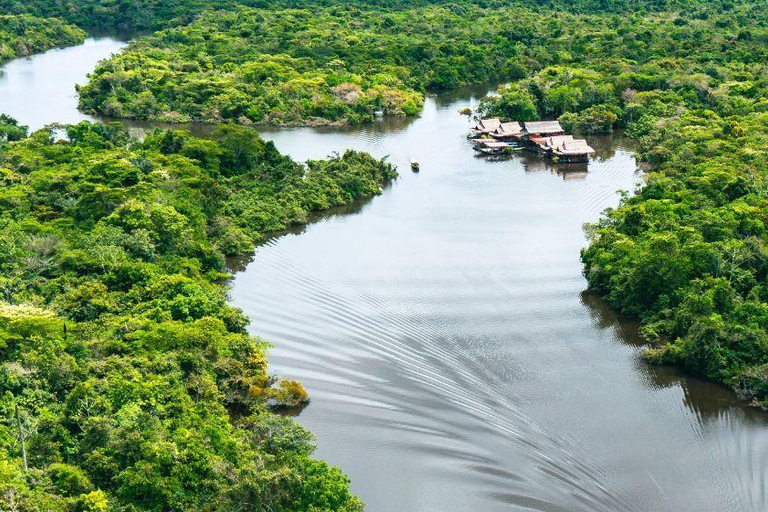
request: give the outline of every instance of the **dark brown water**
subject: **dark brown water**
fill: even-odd
[[[765,462],[768,451],[767,416],[742,405],[725,389],[641,362],[634,323],[621,320],[598,299],[586,293],[577,252],[585,244],[581,224],[598,219],[602,210],[618,202],[617,189],[633,190],[639,180],[631,153],[620,139],[596,138],[590,141],[600,150],[588,168],[562,173],[536,157],[523,155],[499,162],[475,157],[465,138],[469,122],[456,111],[477,99],[471,90],[428,100],[419,120],[382,122],[362,129],[303,129],[262,131],[282,150],[300,160],[319,158],[348,147],[367,150],[399,165],[403,176],[379,197],[324,217],[303,229],[266,243],[233,282],[232,300],[252,318],[252,332],[274,342],[270,363],[279,374],[305,382],[313,401],[297,419],[318,435],[318,456],[342,467],[371,512],[408,511],[441,512],[488,511],[768,511]],[[50,65],[63,70],[94,60],[91,51],[62,50],[52,64],[46,56],[10,63],[0,81],[0,112],[8,107],[8,84],[17,83],[14,69],[24,69],[26,92],[46,91]],[[28,102],[15,115],[28,124],[76,118],[76,113]],[[407,164],[413,156],[421,162],[421,173],[412,175]]]

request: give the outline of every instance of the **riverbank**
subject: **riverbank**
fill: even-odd
[[[0,69],[0,112],[15,118],[32,130],[36,130],[52,122],[71,124],[85,120],[96,121],[94,117],[81,113],[77,108],[78,99],[75,90],[75,84],[83,82],[98,62],[123,48],[127,41],[113,36],[88,36],[80,46],[53,49],[43,53],[5,63]]]
[[[59,20],[47,18],[38,18],[27,15],[12,16],[8,15],[0,15],[0,65],[14,58],[25,57],[54,48],[72,46],[82,43],[87,34],[81,29],[67,24]]]
[[[310,457],[315,447],[310,433],[271,409],[306,405],[309,396],[299,382],[271,376],[265,357],[267,342],[246,334],[247,317],[226,302],[224,256],[244,254],[269,233],[306,222],[310,213],[374,196],[397,175],[393,165],[353,151],[300,165],[283,155],[251,129],[220,125],[205,142],[179,131],[155,131],[142,140],[132,139],[121,126],[81,123],[60,128],[66,135],[55,143],[49,128],[17,141],[0,140],[0,163],[7,180],[0,194],[2,234],[0,241],[4,294],[0,307],[1,362],[5,372],[0,387],[0,409],[14,411],[16,422],[16,445],[0,446],[3,479],[0,483],[0,500],[30,511],[40,502],[51,512],[85,509],[95,502],[103,510],[129,508],[139,503],[147,510],[265,508],[288,511],[331,509],[361,511],[363,504],[349,490],[347,477],[338,469]],[[253,495],[243,489],[270,487],[270,493]],[[173,451],[173,464],[157,453]],[[44,421],[47,429],[34,430],[29,427]],[[69,440],[65,449],[59,441],[63,435]]]
[[[585,286],[577,251],[586,244],[581,223],[596,221],[605,207],[617,205],[616,189],[633,190],[638,179],[632,147],[613,137],[588,138],[597,151],[588,173],[563,173],[532,154],[494,163],[474,158],[466,151],[467,122],[456,110],[476,104],[491,88],[484,87],[428,97],[422,114],[415,119],[387,119],[363,127],[260,129],[261,135],[298,161],[321,158],[341,148],[365,149],[406,169],[412,157],[422,162],[421,174],[406,173],[375,200],[263,244],[246,270],[235,276],[230,301],[251,319],[251,331],[275,343],[269,354],[271,368],[284,376],[305,383],[314,401],[297,419],[318,436],[318,457],[343,467],[371,512],[397,509],[436,512],[470,510],[507,511],[510,507],[578,511],[763,510],[767,505],[760,490],[765,477],[765,415],[745,407],[721,387],[642,362],[634,323],[626,321],[583,292]],[[49,89],[46,57],[35,56],[23,67],[30,99]],[[83,115],[30,100],[19,118],[46,124],[58,117]],[[63,73],[93,58],[90,47],[81,47],[84,53],[63,49],[56,64]],[[58,84],[70,95],[76,78]],[[0,103],[7,97],[0,83]]]
[[[296,159],[314,158],[339,144],[388,156],[402,167],[415,157],[422,164],[420,174],[405,173],[390,190],[347,215],[330,217],[261,246],[249,266],[233,280],[232,300],[253,319],[252,330],[276,341],[269,359],[278,373],[302,380],[313,393],[313,403],[297,419],[318,435],[319,456],[348,469],[354,489],[374,512],[393,510],[498,510],[535,505],[538,510],[683,510],[712,507],[728,510],[759,510],[763,502],[756,490],[765,473],[750,463],[765,454],[765,415],[740,403],[730,391],[667,368],[646,365],[636,323],[619,317],[595,297],[582,293],[586,286],[577,254],[585,242],[581,224],[598,220],[604,207],[618,205],[617,189],[634,190],[638,181],[632,146],[618,137],[588,137],[597,154],[586,173],[563,173],[543,159],[526,153],[495,163],[474,157],[465,150],[469,121],[455,113],[488,93],[485,88],[428,98],[422,116],[390,133],[369,127],[337,131],[305,128],[264,130],[262,134]],[[741,438],[750,449],[737,448]]]

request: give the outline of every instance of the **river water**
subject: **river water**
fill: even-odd
[[[317,456],[343,468],[370,511],[462,512],[467,511],[768,511],[766,469],[768,438],[766,415],[741,405],[728,390],[666,369],[643,364],[635,324],[619,317],[586,291],[578,256],[585,243],[582,224],[597,220],[602,209],[618,204],[618,190],[634,190],[640,179],[629,147],[619,136],[589,139],[598,152],[587,168],[556,169],[540,158],[525,154],[498,161],[475,157],[465,138],[469,124],[456,110],[476,102],[485,88],[428,98],[422,116],[411,121],[387,121],[355,129],[264,129],[261,134],[298,160],[323,157],[346,148],[364,149],[399,165],[402,176],[379,197],[323,216],[308,226],[267,242],[242,267],[233,282],[232,300],[252,318],[251,331],[275,343],[269,358],[275,372],[304,382],[313,400],[297,419],[318,436]],[[0,108],[35,128],[52,121],[75,121],[86,117],[76,112],[72,87],[101,59],[124,44],[112,39],[90,39],[85,45],[8,63],[0,76]],[[421,172],[413,175],[407,166],[412,156],[421,162]]]

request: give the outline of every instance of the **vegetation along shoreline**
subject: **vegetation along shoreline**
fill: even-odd
[[[312,3],[218,0],[211,11],[195,0],[164,5],[142,1],[126,12],[98,0],[53,2],[0,0],[0,28],[0,61],[82,41],[90,23],[158,29],[100,64],[78,90],[83,111],[120,118],[221,123],[206,140],[182,132],[157,130],[138,141],[118,125],[83,123],[63,128],[66,138],[58,141],[50,128],[31,133],[7,116],[0,117],[0,358],[0,413],[16,422],[0,424],[0,497],[20,510],[73,512],[194,510],[361,511],[342,471],[310,457],[315,445],[308,431],[270,410],[269,403],[291,405],[308,399],[300,384],[270,378],[265,357],[266,343],[247,334],[245,316],[227,303],[224,257],[246,254],[266,235],[307,221],[308,214],[377,194],[396,173],[392,165],[355,151],[301,165],[287,158],[245,125],[355,124],[376,117],[418,115],[426,93],[492,80],[510,81],[479,103],[480,117],[524,122],[555,118],[568,133],[605,133],[621,126],[637,143],[638,160],[652,169],[643,188],[587,228],[588,246],[580,253],[588,285],[620,312],[641,319],[650,362],[676,365],[730,387],[757,406],[768,407],[768,12],[755,0],[604,2],[579,0],[572,9],[557,1],[546,8],[534,1],[456,2]]]
[[[311,434],[290,419],[274,414],[271,407],[300,405],[308,399],[301,384],[270,377],[264,355],[267,343],[246,333],[247,318],[227,302],[225,256],[248,255],[258,241],[273,233],[308,221],[310,213],[375,195],[397,174],[392,165],[352,151],[323,160],[298,165],[246,127],[221,126],[205,141],[180,131],[156,131],[137,141],[120,126],[84,123],[65,127],[66,137],[58,141],[50,128],[19,137],[25,129],[6,117],[3,126],[14,126],[12,143],[3,132],[0,159],[4,182],[0,200],[3,210],[1,236],[3,301],[0,305],[0,344],[4,361],[0,378],[4,414],[17,408],[28,464],[13,455],[20,447],[3,446],[0,468],[0,492],[11,492],[22,510],[170,510],[208,504],[216,510],[360,510],[363,504],[349,492],[346,477],[337,469],[309,457],[314,448]],[[16,428],[3,424],[0,429],[6,439],[16,437]]]

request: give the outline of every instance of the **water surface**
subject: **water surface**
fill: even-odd
[[[577,254],[585,243],[581,224],[598,219],[602,209],[618,204],[617,190],[634,190],[639,179],[631,152],[619,137],[592,138],[598,153],[589,166],[566,169],[527,154],[497,161],[475,157],[465,138],[469,122],[456,111],[476,101],[483,89],[427,99],[423,116],[414,120],[390,120],[355,129],[262,130],[262,135],[299,160],[322,157],[345,148],[363,149],[398,164],[403,175],[379,197],[322,217],[315,223],[264,244],[233,282],[232,300],[252,318],[251,331],[272,341],[271,364],[281,375],[302,380],[312,395],[312,404],[297,418],[318,436],[318,456],[342,467],[352,479],[352,486],[374,512],[405,511],[444,512],[532,510],[549,511],[768,511],[765,462],[768,451],[765,415],[740,404],[729,391],[668,369],[649,367],[641,361],[635,324],[619,318],[586,290]],[[85,45],[13,61],[0,68],[0,110],[35,128],[54,122],[75,122],[89,117],[77,112],[74,88],[99,61],[126,44],[115,38],[90,38]],[[413,156],[421,162],[422,173],[412,175],[407,164]],[[132,123],[130,127],[145,129],[153,124]]]
[[[320,157],[349,146],[385,156],[400,167],[403,176],[381,196],[265,244],[235,280],[231,298],[252,318],[251,331],[276,343],[270,357],[273,370],[306,384],[313,401],[298,419],[318,436],[318,456],[342,467],[352,477],[352,486],[374,512],[401,511],[722,511],[767,510],[765,464],[768,448],[765,416],[736,402],[729,391],[669,370],[649,367],[640,360],[635,324],[620,319],[585,290],[578,253],[585,244],[582,223],[596,221],[604,208],[618,204],[618,190],[634,190],[639,180],[633,155],[620,138],[600,137],[589,140],[599,151],[588,167],[562,169],[527,153],[500,162],[476,157],[467,142],[468,120],[456,112],[476,100],[469,91],[428,100],[421,118],[394,126],[339,130],[298,129],[262,131],[281,150],[300,160]],[[421,161],[421,172],[413,175],[407,167],[412,156]]]
[[[86,75],[91,72],[99,61],[118,51],[126,45],[127,37],[105,36],[91,36],[81,45],[60,49],[54,49],[44,53],[11,61],[0,67],[0,113],[9,114],[34,131],[52,122],[75,123],[85,120],[94,121],[93,117],[77,111],[77,95],[74,85],[86,82]]]

